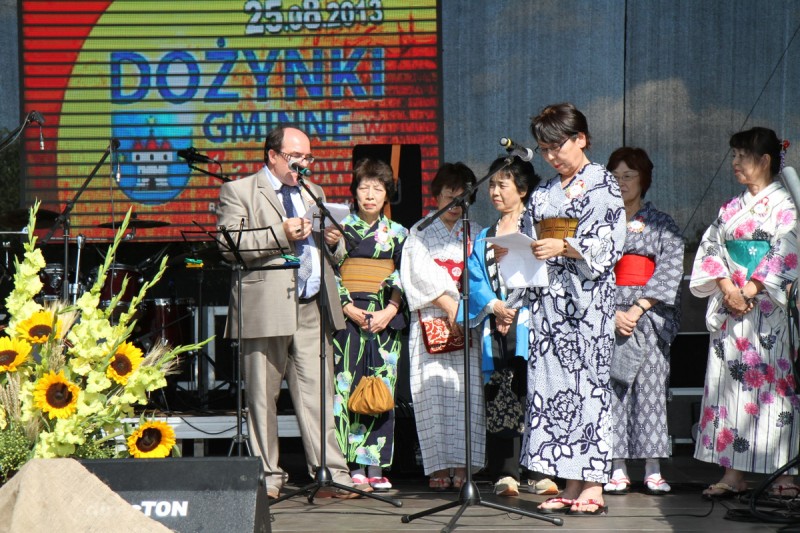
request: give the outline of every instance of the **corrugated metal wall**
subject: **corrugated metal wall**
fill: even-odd
[[[795,35],[800,22],[800,4],[792,0],[775,1],[575,0],[504,0],[485,2],[442,0],[444,127],[445,160],[463,160],[481,176],[499,152],[498,138],[509,135],[520,143],[534,145],[528,129],[530,117],[547,104],[571,100],[588,116],[593,142],[590,159],[604,164],[611,151],[624,143],[646,148],[655,164],[654,182],[647,198],[675,217],[692,246],[716,214],[721,202],[741,190],[732,178],[727,150],[730,133],[757,125],[767,126],[794,143],[787,156],[788,164],[800,163],[800,36]],[[473,210],[474,217],[485,224],[495,216],[484,195]],[[553,171],[538,156],[534,164],[543,177],[552,177]]]

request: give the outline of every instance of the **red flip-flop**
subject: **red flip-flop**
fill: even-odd
[[[563,507],[545,508],[540,506],[537,508],[539,513],[544,514],[567,514],[573,504],[577,503],[577,500],[570,499],[559,497],[549,498],[541,505],[545,504],[561,503]]]

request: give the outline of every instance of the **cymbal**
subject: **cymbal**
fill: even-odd
[[[0,226],[8,228],[18,229],[27,226],[29,219],[29,209],[25,208],[10,211],[0,215]],[[36,224],[35,229],[39,229],[46,226],[50,226],[58,218],[59,213],[43,209],[39,209],[36,216]]]
[[[171,223],[164,221],[150,220],[146,220],[135,218],[131,218],[128,223],[128,228],[135,229],[145,229],[169,226]],[[97,227],[101,228],[112,229],[120,227],[123,221],[116,222],[109,222],[98,224]]]

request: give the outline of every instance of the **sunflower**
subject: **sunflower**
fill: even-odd
[[[79,393],[79,387],[66,379],[63,370],[57,374],[51,371],[40,378],[36,383],[34,387],[34,406],[48,414],[50,418],[67,418],[75,412]]]
[[[45,343],[51,334],[54,333],[53,328],[53,312],[45,310],[41,310],[34,313],[27,319],[21,322],[17,326],[17,332],[25,339],[32,343],[37,344]],[[57,337],[60,336],[61,328],[61,320],[56,321],[56,329],[55,333]]]
[[[164,422],[154,420],[144,423],[136,429],[132,435],[128,437],[127,442],[130,454],[136,458],[163,458],[169,455],[176,442],[174,430],[171,426]]]
[[[106,371],[106,375],[122,386],[128,382],[128,377],[138,368],[142,361],[143,356],[142,352],[139,348],[128,342],[121,343],[112,358]]]
[[[17,338],[2,337],[0,340],[0,372],[11,372],[16,371],[17,367],[27,361],[32,348],[26,340]]]

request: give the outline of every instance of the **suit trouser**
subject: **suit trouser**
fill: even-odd
[[[298,329],[293,335],[242,340],[243,368],[246,387],[246,402],[249,412],[247,419],[250,446],[253,455],[260,456],[267,476],[266,485],[281,488],[289,476],[278,466],[279,452],[277,406],[282,380],[286,379],[299,426],[309,473],[313,477],[315,467],[320,464],[320,357],[320,309],[317,301],[299,304]],[[330,337],[326,334],[325,342],[327,374],[325,378],[325,445],[326,463],[334,481],[349,486],[353,484],[344,457],[336,439],[332,407],[333,365]]]

